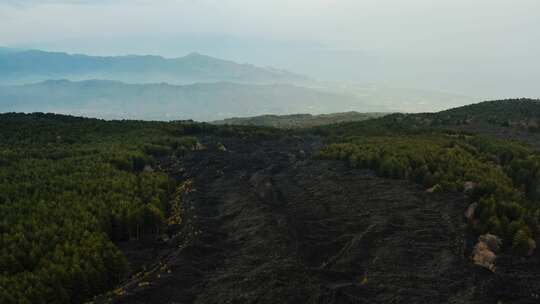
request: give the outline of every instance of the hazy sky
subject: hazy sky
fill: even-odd
[[[527,96],[540,98],[540,0],[166,0],[162,1],[134,0],[24,1],[0,0],[0,46],[27,47],[93,54],[157,54],[169,57],[178,57],[194,51],[242,62],[274,66],[308,74],[320,79],[383,83],[396,86],[432,89],[465,94],[482,98]]]

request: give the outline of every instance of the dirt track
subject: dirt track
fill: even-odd
[[[464,196],[457,194],[428,194],[411,182],[378,178],[369,172],[349,169],[340,162],[314,160],[310,154],[321,146],[317,138],[290,138],[263,142],[243,142],[239,140],[222,140],[228,151],[218,151],[208,139],[208,149],[190,154],[182,162],[182,171],[175,167],[171,173],[180,180],[192,179],[196,190],[186,196],[184,223],[180,233],[167,244],[159,263],[149,273],[148,278],[132,280],[122,288],[123,295],[116,299],[116,303],[498,303],[536,303],[534,292],[539,286],[538,263],[501,257],[501,274],[495,274],[471,264],[465,253],[463,212],[469,203]],[[505,269],[505,263],[514,265]]]

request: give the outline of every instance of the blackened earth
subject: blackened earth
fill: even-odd
[[[470,201],[462,194],[429,194],[419,186],[407,181],[378,178],[372,172],[348,168],[343,162],[320,160],[313,157],[322,144],[317,137],[287,137],[273,140],[252,140],[204,138],[207,149],[193,152],[181,159],[164,161],[162,167],[179,181],[193,180],[194,190],[185,196],[183,222],[179,230],[171,232],[171,239],[151,250],[155,263],[147,267],[145,273],[129,280],[120,286],[112,302],[119,303],[540,303],[540,266],[538,254],[526,259],[503,254],[498,258],[496,274],[472,264],[463,215]],[[218,149],[217,142],[222,142],[228,151]]]

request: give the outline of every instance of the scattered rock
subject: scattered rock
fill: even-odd
[[[277,205],[281,204],[280,195],[279,191],[274,186],[271,176],[267,173],[263,171],[259,171],[252,175],[249,181],[255,192],[260,199],[264,202],[268,204]]]
[[[226,148],[222,143],[218,142],[217,145],[216,144],[218,150],[224,152],[228,151],[227,150]]]
[[[438,184],[426,190],[427,193],[437,193],[442,191],[442,187]]]
[[[468,193],[472,191],[477,187],[477,183],[470,181],[466,181],[463,186],[465,194],[466,193]]]
[[[165,234],[163,234],[159,235],[156,239],[156,242],[159,243],[166,243],[170,240],[169,236]]]
[[[145,165],[145,167],[143,169],[144,172],[154,172],[154,169],[149,165]]]
[[[502,246],[502,239],[495,235],[491,234],[484,234],[486,235],[481,235],[479,238],[479,242],[483,242],[487,244],[489,249],[494,252],[498,252],[500,249],[501,244]]]
[[[496,258],[496,254],[500,249],[502,242],[500,238],[495,235],[490,234],[486,234],[479,237],[478,242],[475,246],[473,251],[472,258],[475,264],[486,268],[494,272],[496,269],[495,264]]]
[[[495,265],[496,255],[488,249],[487,250],[487,246],[483,243],[478,243],[475,247],[475,249],[473,255],[473,260],[475,264],[486,268],[492,271],[493,272],[495,272]]]
[[[465,212],[465,217],[469,220],[473,220],[475,213],[477,206],[478,208],[478,204],[479,203],[475,202],[470,205],[469,206]]]
[[[296,155],[292,153],[288,153],[287,156],[289,160],[289,162],[295,165],[296,165],[297,157]]]
[[[205,146],[199,142],[197,142],[195,146],[194,150],[197,151],[205,150],[206,148],[206,146]]]
[[[527,255],[530,256],[532,256],[533,255],[536,248],[536,241],[530,238],[529,238],[528,242],[529,248]]]

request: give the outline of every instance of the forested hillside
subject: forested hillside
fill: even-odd
[[[222,126],[184,121],[163,122],[109,121],[50,114],[0,114],[0,248],[0,303],[123,303],[184,302],[213,303],[227,301],[270,303],[326,302],[347,303],[360,299],[375,303],[409,302],[472,303],[535,303],[540,280],[540,253],[536,248],[540,233],[540,151],[533,145],[508,139],[500,130],[512,130],[534,143],[536,131],[498,122],[535,119],[536,100],[489,102],[432,114],[393,114],[373,119],[293,130],[245,126]],[[523,114],[507,114],[515,108]],[[479,121],[486,129],[475,129]]]
[[[0,303],[82,303],[94,295],[114,287],[128,272],[128,263],[114,243],[122,241],[137,240],[146,236],[156,237],[166,226],[167,220],[171,215],[170,196],[175,190],[175,182],[156,167],[156,160],[172,153],[181,154],[197,148],[197,139],[186,135],[202,132],[212,133],[216,127],[186,122],[170,123],[154,123],[131,121],[106,121],[49,114],[1,114],[0,119],[0,212],[2,216],[0,222],[0,270]]]
[[[441,133],[425,136],[375,137],[351,139],[345,143],[333,144],[322,150],[321,157],[345,160],[353,168],[371,169],[383,177],[398,179],[408,179],[421,185],[432,192],[466,192],[478,205],[469,226],[475,234],[492,233],[504,239],[504,246],[518,254],[528,255],[538,237],[540,214],[540,155],[521,146],[510,143],[485,140],[481,138]]]
[[[538,223],[540,219],[540,156],[538,149],[539,136],[534,125],[540,117],[540,104],[539,100],[517,99],[485,102],[434,113],[412,114],[394,114],[360,123],[349,123],[317,128],[316,132],[329,137],[334,143],[322,150],[321,156],[325,158],[343,159],[353,167],[372,169],[383,177],[408,179],[434,191],[468,192],[472,200],[478,203],[477,218],[469,224],[476,234],[494,233],[505,239],[505,247],[527,252],[538,237]]]
[[[389,114],[387,113],[370,113],[346,112],[344,113],[322,114],[318,115],[304,114],[282,115],[264,115],[252,117],[230,118],[212,122],[213,124],[224,125],[247,125],[273,127],[285,129],[298,128],[308,128],[323,125],[335,124],[345,122],[363,121],[368,119],[380,117]]]
[[[391,114],[379,119],[370,120],[363,123],[348,123],[316,129],[320,134],[331,135],[335,136],[365,132],[375,132],[379,134],[416,134],[430,132],[434,130],[450,130],[474,134],[479,134],[494,138],[507,139],[523,142],[537,149],[540,148],[540,134],[537,128],[537,124],[540,118],[540,101],[533,99],[510,99],[508,100],[488,101],[433,113],[417,113],[407,114],[401,113]]]
[[[137,237],[139,233],[154,231],[163,223],[168,194],[173,186],[165,174],[143,170],[147,166],[152,167],[152,158],[144,149],[165,149],[169,147],[152,143],[166,144],[168,134],[157,125],[142,125],[136,122],[109,122],[54,115],[42,115],[3,114],[0,118],[1,129],[0,186],[1,230],[2,234],[0,263],[2,271],[0,278],[2,289],[0,302],[5,303],[80,303],[95,294],[111,288],[123,278],[128,266],[122,254],[111,241]]]
[[[495,125],[523,127],[531,127],[531,130],[536,131],[534,127],[540,117],[540,100],[530,99],[513,99],[494,101],[488,101],[442,111],[434,115],[441,123],[448,124],[465,124],[475,122],[487,122]]]

